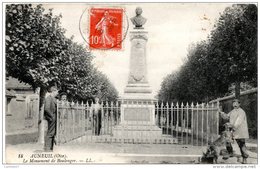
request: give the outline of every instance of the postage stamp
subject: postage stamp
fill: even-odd
[[[112,49],[120,50],[122,47],[122,31],[123,13],[123,9],[117,8],[91,8],[90,10],[89,35],[89,43],[90,49],[109,49],[114,48]]]

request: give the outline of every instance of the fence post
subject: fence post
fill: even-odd
[[[169,105],[167,101],[166,106],[166,126],[167,124],[166,129],[166,135],[168,135],[168,131],[169,121]]]
[[[60,117],[59,105],[60,103],[58,99],[57,102],[57,108],[56,106],[57,110],[56,108],[57,115],[55,116],[57,116],[56,125],[56,133],[57,145],[60,145],[60,125],[59,127],[60,123],[60,120],[59,115]]]
[[[172,101],[171,106],[171,137],[173,137],[173,118],[174,120],[173,116],[173,112],[174,106]]]
[[[110,110],[111,114],[111,129],[110,134],[111,136],[113,132],[114,120],[114,102],[112,102],[111,105],[111,112]]]
[[[61,100],[60,107],[64,108],[62,110],[62,114],[60,116],[61,120],[60,118],[61,123],[60,126],[60,130],[63,132],[61,134],[63,138],[64,143],[66,139],[67,138],[64,138],[66,124],[65,119],[66,106],[65,108],[64,104],[66,104],[62,101]],[[61,137],[60,140],[62,141]]]
[[[81,103],[81,136],[84,136],[84,132],[85,120],[84,111],[85,109],[83,101]]]
[[[191,144],[193,147],[194,141],[193,143],[194,135],[194,119],[193,115],[194,111],[193,113],[194,109],[194,105],[192,101],[191,106]]]
[[[97,119],[97,129],[96,127],[97,132],[96,130],[98,136],[102,135],[101,136],[101,139],[98,138],[100,137],[96,137],[96,138],[99,143],[100,140],[101,142],[103,138],[103,134],[101,133],[102,129],[102,121],[105,115],[104,110],[104,108],[106,109],[106,107],[104,107],[104,105],[105,104],[104,101],[101,101],[101,106],[100,104],[101,108],[101,118],[99,118],[99,114],[98,112]]]
[[[66,110],[67,118],[66,121],[67,121],[66,124],[68,125],[65,126],[66,130],[65,128],[66,132],[65,133],[66,141],[69,141],[71,138],[71,126],[70,122],[71,118],[69,117],[71,114],[69,110],[69,106],[70,104],[67,100],[65,104]]]
[[[176,106],[177,110],[177,116],[176,129],[176,138],[178,141],[178,137],[179,125],[179,106],[178,101]]]
[[[70,102],[66,101],[63,103],[64,109],[65,107],[64,112],[65,112],[64,115],[64,124],[65,122],[64,129],[64,137],[66,138],[63,140],[67,142],[68,138],[67,136],[69,132],[68,129],[69,131],[69,112],[68,107],[69,103]]]
[[[116,105],[116,125],[120,124],[119,123],[119,102],[117,100]]]
[[[188,140],[189,128],[189,106],[187,101],[186,108],[186,118],[187,116],[186,120],[187,118],[186,125],[185,124],[186,127],[186,144],[188,144]]]
[[[74,107],[74,103],[73,100],[71,104],[72,110],[72,139],[76,138],[75,137],[75,112]]]
[[[206,109],[207,109],[206,112],[206,133],[207,131],[206,136],[206,145],[208,145],[208,143],[209,137],[208,139],[209,135],[208,136],[209,132],[208,130],[209,126],[208,121],[209,121],[208,114],[209,105],[207,102]]]
[[[101,135],[105,134],[105,130],[106,126],[105,125],[105,119],[106,121],[105,116],[107,103],[106,105],[107,102],[106,101],[104,108],[103,105],[103,100],[100,105],[102,107],[101,110],[101,123],[100,121],[101,125],[100,134],[103,134]],[[97,123],[99,124],[99,120]],[[104,110],[105,108],[105,112]],[[98,117],[97,118],[98,120]]]
[[[149,127],[150,132],[149,133],[149,139],[148,140],[149,144],[152,144],[153,142],[153,135],[151,131],[151,127]],[[155,119],[155,118],[152,119],[153,123],[151,124],[156,125],[155,122],[156,124]],[[151,101],[151,105],[153,105],[155,109],[155,107],[155,105],[153,101]],[[154,114],[155,112],[155,111],[154,109]]]
[[[78,101],[77,100],[76,105],[75,117],[76,131],[76,138],[80,137],[79,136],[79,130],[78,132],[79,126],[79,122],[80,124],[79,119],[79,111],[78,113],[79,109],[78,105],[79,106]]]
[[[219,116],[218,111],[216,117],[217,115],[217,126],[216,124],[217,128],[217,138],[219,134]],[[220,104],[218,99],[217,102],[217,108],[219,112],[219,106]]]
[[[159,128],[159,105],[157,100],[156,103],[156,124]]]
[[[181,104],[181,142],[183,145],[183,116],[184,112],[183,114],[184,106],[183,101]]]
[[[201,142],[201,146],[203,146],[204,134],[203,130],[204,130],[203,118],[204,116],[204,103],[202,103],[202,112],[201,110],[202,114],[202,115],[201,119],[202,117],[201,122],[202,125],[201,130],[202,139]]]
[[[212,123],[211,128],[211,132],[210,130],[211,136],[211,143],[213,143],[213,138],[214,134],[213,136],[214,132],[214,123],[215,125],[214,120],[214,105],[215,104],[211,103],[211,109],[212,107],[211,116],[211,125]]]
[[[198,140],[199,136],[199,127],[198,123],[199,119],[199,105],[197,101],[196,107],[197,111],[196,115],[197,113],[196,120],[196,136],[197,142],[196,140],[197,143],[197,147],[199,144],[199,138]]]
[[[161,106],[161,110],[159,119],[160,123],[160,127],[162,128],[162,134],[163,132],[163,125],[162,127],[163,120],[160,119],[163,119],[163,111],[164,113],[163,109],[163,105],[164,106],[162,101]]]
[[[104,134],[108,134],[109,132],[109,103],[110,102],[106,101],[106,113],[105,111],[106,119],[106,124],[107,122],[106,127],[107,125],[106,133]]]
[[[141,136],[140,143],[143,143],[144,142],[145,134],[145,133],[142,129],[140,133],[141,133]],[[141,127],[139,128],[144,128],[144,121],[142,120],[140,122],[140,126],[143,126]],[[144,103],[145,105],[144,101],[140,101],[140,107],[144,107]],[[141,118],[142,119],[143,119],[144,115],[143,113],[140,114]]]
[[[90,101],[89,110],[90,124],[90,138],[91,140],[89,141],[93,142],[93,136],[92,136],[94,132],[94,126],[93,128],[94,124],[94,120],[93,109],[93,104],[92,100]]]
[[[119,143],[123,144],[123,139],[124,125],[126,124],[122,124],[121,131],[121,137],[119,138],[119,142],[121,138],[121,142]],[[123,99],[121,104],[127,104],[123,106],[125,106],[124,110],[127,106],[128,102],[129,101],[125,101]],[[124,119],[123,117],[122,117],[122,113],[120,114],[121,122],[121,124]],[[123,107],[121,105],[120,112],[123,112],[122,109],[123,111]]]

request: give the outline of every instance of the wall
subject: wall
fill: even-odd
[[[37,141],[38,137],[38,128],[39,106],[39,96],[36,94],[16,94],[16,98],[10,98],[6,100],[6,111],[5,122],[6,140],[6,144],[16,144],[26,142],[32,142]]]

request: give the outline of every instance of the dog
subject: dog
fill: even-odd
[[[205,153],[203,151],[203,155],[201,159],[201,163],[210,164],[217,164],[218,162],[218,158],[221,154],[223,157],[223,159],[227,159],[229,158],[229,154],[227,150],[225,149],[223,149],[219,150],[220,147],[222,147],[226,146],[227,142],[232,143],[234,142],[233,129],[228,123],[224,124],[225,127],[225,131],[222,132],[219,138],[217,138],[214,142],[210,143],[209,144]]]

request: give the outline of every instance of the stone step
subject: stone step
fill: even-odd
[[[127,138],[134,139],[139,138],[137,139],[148,138],[161,138],[162,136],[162,129],[155,125],[144,125],[146,124],[140,125],[133,124],[131,125],[122,125],[116,126],[113,130],[113,137],[116,138]]]
[[[69,143],[74,143],[79,144],[88,142],[103,143],[115,143],[132,144],[177,144],[178,142],[178,140],[169,136],[163,136],[159,138],[123,138],[110,136],[106,136],[102,135],[103,136],[85,136],[74,140]]]

